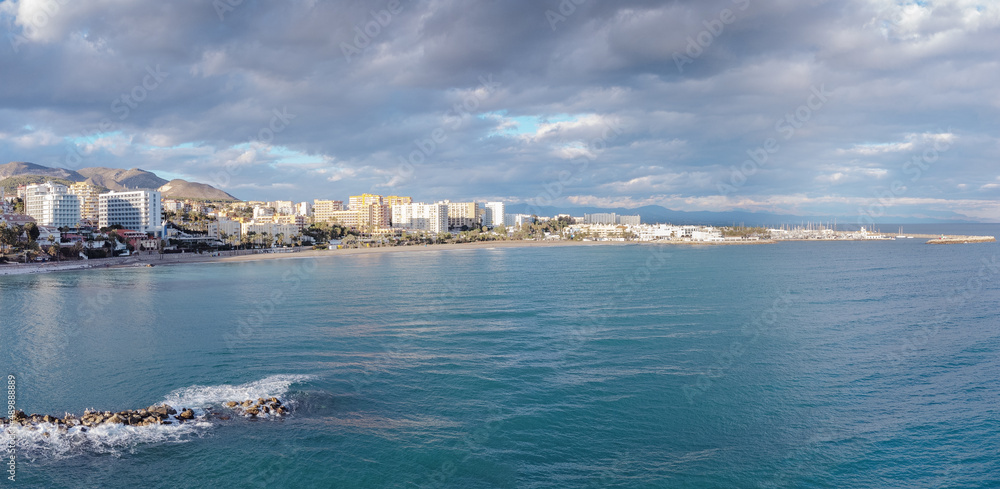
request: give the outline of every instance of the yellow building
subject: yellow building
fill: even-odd
[[[100,191],[98,187],[84,182],[78,182],[69,186],[68,192],[77,196],[80,202],[80,209],[81,219],[89,219],[95,221],[99,219],[99,199]]]
[[[460,229],[464,227],[467,229],[472,229],[480,226],[481,220],[477,202],[451,202],[446,200],[442,202],[448,206],[448,223],[449,229]]]
[[[390,206],[409,204],[412,204],[412,197],[396,196],[387,196],[384,200],[384,204]]]
[[[344,211],[343,201],[335,200],[314,200],[313,207],[314,222],[333,222],[333,213],[341,211]]]

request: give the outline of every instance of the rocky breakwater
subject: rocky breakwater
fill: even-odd
[[[184,407],[178,410],[171,406],[164,404],[151,406],[144,409],[128,410],[118,412],[89,410],[80,415],[66,414],[61,417],[49,415],[26,414],[22,411],[16,411],[10,419],[0,417],[0,429],[17,426],[33,428],[43,424],[49,424],[60,430],[77,430],[85,432],[90,428],[95,428],[104,425],[120,425],[138,427],[147,426],[181,424],[188,422],[213,418],[225,420],[231,419],[225,413],[214,411],[212,407],[206,407],[201,414],[197,414],[193,409]],[[278,398],[271,397],[251,400],[224,402],[223,406],[238,415],[248,417],[277,417],[287,415],[290,411]]]
[[[241,415],[248,417],[259,417],[282,416],[288,414],[289,410],[280,400],[274,397],[268,398],[259,398],[255,401],[251,400],[246,400],[241,402],[231,401],[224,403],[223,406],[232,410]]]
[[[994,236],[942,236],[941,238],[931,239],[926,244],[956,244],[979,243],[995,242],[996,240]]]

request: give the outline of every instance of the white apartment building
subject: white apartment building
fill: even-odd
[[[282,244],[291,244],[294,237],[299,234],[299,230],[297,226],[290,224],[262,223],[252,222],[241,223],[240,236],[250,236],[250,233],[254,233],[252,242],[267,245],[272,243],[263,243],[263,239],[265,232],[268,236],[268,239],[272,242],[277,238],[279,234],[282,235]]]
[[[416,203],[392,205],[392,228],[411,230],[421,230],[434,233],[448,232],[448,205],[444,203],[431,204]]]
[[[295,213],[295,203],[291,201],[286,201],[278,200],[280,201],[269,202],[269,206],[274,208],[277,214],[284,215],[291,215]]]
[[[230,243],[238,243],[241,235],[241,222],[224,218],[220,218],[216,221],[210,222],[208,225],[208,235],[212,238],[222,240],[222,235],[225,234]]]
[[[77,196],[70,193],[68,187],[64,185],[48,182],[44,184],[27,185],[25,197],[26,204],[25,209],[27,214],[35,219],[39,226],[74,227],[78,225],[81,217],[80,210],[80,200]]]
[[[495,227],[505,225],[505,202],[487,202],[484,207],[485,213],[483,217],[483,226],[491,229]]]
[[[107,227],[113,225],[120,225],[126,229],[146,233],[163,234],[162,217],[161,192],[152,190],[134,190],[132,191],[114,191],[99,195],[99,227]]]
[[[255,206],[253,209],[253,219],[256,221],[267,222],[272,221],[275,215],[275,211],[273,208],[265,206]]]
[[[506,214],[504,220],[504,225],[509,228],[514,227],[518,227],[525,223],[531,224],[534,220],[532,216],[528,214]]]
[[[313,216],[313,204],[309,202],[301,202],[295,205],[295,214],[300,216],[309,217]]]

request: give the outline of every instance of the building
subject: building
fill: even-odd
[[[64,185],[48,182],[44,184],[28,185],[25,190],[25,206],[26,214],[34,218],[40,226],[69,227],[77,227],[81,218],[79,197],[68,192],[69,188]]]
[[[485,212],[483,218],[483,226],[492,229],[492,228],[505,225],[505,202],[487,202],[484,206]]]
[[[116,191],[99,195],[99,227],[106,227],[116,225],[139,232],[163,235],[162,217],[161,193],[153,190]]]
[[[584,224],[601,224],[612,225],[617,224],[617,215],[614,213],[597,213],[593,214],[584,214]]]
[[[613,225],[617,224],[626,225],[639,225],[641,220],[639,215],[625,216],[620,216],[615,213],[596,213],[594,214],[584,214],[583,224],[604,224]]]
[[[403,196],[386,196],[383,203],[386,205],[393,206],[397,205],[410,204],[412,203],[412,198]]]
[[[447,232],[448,228],[448,205],[443,203],[431,204],[412,203],[408,204],[392,205],[392,228],[435,233]]]
[[[525,223],[532,224],[534,223],[534,216],[527,214],[506,214],[505,217],[504,225],[509,228],[513,228],[518,227]]]
[[[241,232],[241,222],[224,218],[220,218],[208,224],[208,233],[209,237],[233,244],[239,243]]]
[[[262,206],[255,206],[253,210],[253,220],[259,222],[272,222],[275,215],[275,211],[272,207]]]
[[[355,227],[364,231],[374,231],[389,228],[391,221],[390,206],[386,205],[382,196],[374,194],[364,194],[357,196],[351,196],[349,199],[349,210],[357,213],[355,219],[356,223]]]
[[[637,226],[641,224],[641,219],[639,215],[633,215],[629,216],[623,215],[618,217],[617,224],[631,226]]]
[[[384,205],[384,200],[381,195],[373,194],[364,194],[356,196],[349,196],[349,210],[357,210],[364,206],[373,205]]]
[[[295,214],[300,216],[309,217],[313,215],[313,204],[309,202],[301,202],[295,205]]]
[[[96,221],[99,220],[99,201],[100,189],[96,186],[83,182],[77,182],[69,186],[69,193],[77,196],[80,202],[80,211],[81,219],[87,219]]]
[[[457,230],[478,228],[481,224],[477,202],[453,202],[446,200],[440,203],[446,204],[448,208],[448,225],[449,229]]]
[[[299,234],[299,230],[295,225],[287,224],[265,223],[246,222],[241,224],[241,236],[247,237],[252,242],[269,246],[280,237],[282,244],[291,244],[294,237]],[[270,242],[265,242],[265,238]]]
[[[335,200],[314,200],[313,207],[314,222],[334,222],[334,217],[333,213],[345,210],[343,201]]]
[[[306,227],[308,223],[308,219],[306,216],[298,215],[279,215],[273,217],[273,222],[277,224],[290,224],[295,226],[300,231]]]
[[[276,213],[280,215],[291,215],[295,213],[295,204],[291,201],[280,201],[269,202],[269,206],[275,209]]]

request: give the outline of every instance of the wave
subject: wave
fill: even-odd
[[[0,432],[0,446],[6,446],[13,440],[16,445],[17,456],[66,458],[87,454],[111,454],[134,453],[138,446],[161,443],[183,443],[204,435],[217,421],[230,419],[219,412],[239,417],[240,412],[228,412],[222,406],[224,402],[276,398],[281,399],[284,405],[294,410],[295,399],[286,399],[290,388],[293,384],[310,380],[311,376],[299,375],[273,375],[260,380],[238,385],[193,386],[176,390],[167,395],[161,404],[166,404],[180,411],[186,407],[194,412],[194,419],[181,423],[171,416],[172,424],[140,426],[106,423],[91,427],[77,426],[69,427],[47,422],[34,423],[26,426],[16,425],[6,425]]]

